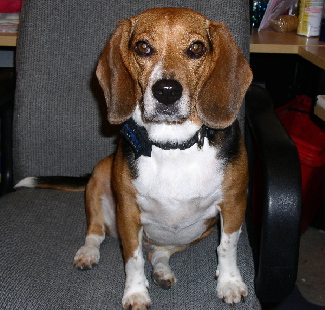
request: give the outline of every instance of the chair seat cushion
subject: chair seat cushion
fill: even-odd
[[[84,193],[34,189],[23,189],[0,198],[0,234],[1,250],[0,269],[1,273],[0,288],[0,304],[2,309],[122,309],[121,301],[123,293],[125,276],[121,248],[118,240],[107,237],[101,247],[101,257],[99,265],[92,270],[80,271],[73,267],[73,258],[77,250],[83,243],[86,230],[86,218],[84,208]],[[170,264],[178,279],[175,288],[165,291],[156,286],[151,278],[151,266],[147,260],[145,271],[150,284],[150,294],[153,304],[152,309],[193,309],[197,310],[218,309],[231,309],[216,296],[216,281],[214,277],[217,264],[216,250],[219,239],[217,229],[212,235],[181,253],[175,254],[171,259]],[[253,261],[245,227],[243,227],[238,249],[238,264],[249,290],[249,294],[245,303],[238,304],[235,309],[260,309],[260,305],[254,293],[254,272]]]

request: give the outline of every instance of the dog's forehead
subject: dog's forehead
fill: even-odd
[[[208,26],[209,21],[202,15],[190,9],[180,8],[156,8],[148,10],[141,14],[131,19],[132,23],[133,23],[135,32],[139,34],[144,33],[160,34],[165,31],[169,29],[186,33],[190,32],[204,35]]]

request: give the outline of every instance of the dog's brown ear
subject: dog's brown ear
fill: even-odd
[[[225,128],[232,124],[236,118],[241,104],[248,87],[252,79],[252,73],[249,64],[245,59],[240,49],[235,42],[228,28],[222,23],[210,22],[208,31],[212,50],[213,63],[201,88],[198,94],[197,112],[200,119],[208,126],[214,128]]]
[[[136,87],[135,82],[128,69],[127,56],[129,40],[131,35],[131,20],[122,20],[119,23],[115,31],[110,39],[107,43],[101,56],[96,71],[97,77],[104,92],[107,105],[107,114],[109,122],[113,124],[119,124],[124,122],[130,117],[136,106]]]

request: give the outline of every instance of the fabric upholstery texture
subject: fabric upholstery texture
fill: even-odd
[[[225,21],[248,58],[249,42],[248,1],[145,0],[119,1],[95,0],[28,0],[23,3],[19,40],[17,50],[17,84],[14,123],[14,176],[16,182],[24,177],[38,175],[82,175],[90,172],[96,163],[114,150],[116,128],[107,125],[104,99],[94,74],[97,61],[106,41],[114,30],[118,20],[134,16],[151,7],[172,6],[193,8],[212,20]],[[79,271],[72,267],[73,258],[78,248],[83,244],[86,228],[83,193],[76,193],[51,190],[38,190],[22,189],[0,198],[0,240],[1,248],[0,271],[0,309],[121,309],[125,273],[119,241],[109,238],[101,246],[101,258],[99,266],[90,271]],[[216,295],[216,281],[214,277],[217,264],[216,249],[218,242],[217,230],[213,235],[185,251],[178,253],[171,258],[171,265],[178,278],[177,286],[167,292],[159,288],[151,281],[151,265],[146,262],[146,273],[150,283],[150,293],[153,303],[152,309],[191,309],[195,310],[230,309]],[[254,292],[254,266],[245,226],[240,238],[238,254],[238,264],[250,292],[245,303],[238,304],[235,309],[261,309]]]

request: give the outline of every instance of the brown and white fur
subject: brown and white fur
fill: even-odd
[[[221,221],[221,240],[217,250],[218,255],[217,278],[217,296],[230,304],[238,303],[248,292],[236,263],[237,245],[246,208],[247,162],[245,147],[236,118],[245,93],[251,81],[252,75],[249,66],[225,24],[208,20],[203,16],[189,9],[160,8],[149,10],[135,17],[120,21],[114,33],[104,49],[97,68],[97,75],[104,92],[108,109],[108,120],[113,124],[120,124],[131,118],[140,126],[145,128],[151,141],[162,143],[181,143],[191,138],[204,125],[215,130],[209,138],[205,136],[203,145],[200,149],[196,144],[184,150],[174,149],[166,150],[154,145],[150,156],[135,157],[130,146],[124,138],[120,138],[116,153],[101,160],[95,168],[86,189],[86,208],[88,220],[88,228],[84,245],[76,253],[73,264],[80,269],[89,269],[100,262],[100,246],[106,233],[121,239],[125,263],[126,281],[122,303],[125,309],[147,309],[151,304],[147,280],[144,273],[144,260],[142,250],[144,243],[151,248],[148,257],[153,267],[153,277],[156,283],[164,288],[175,286],[176,278],[168,263],[170,256],[209,235],[213,229],[219,213]],[[181,85],[181,96],[173,102],[166,104],[159,101],[153,93],[153,86],[160,80],[175,81]]]

